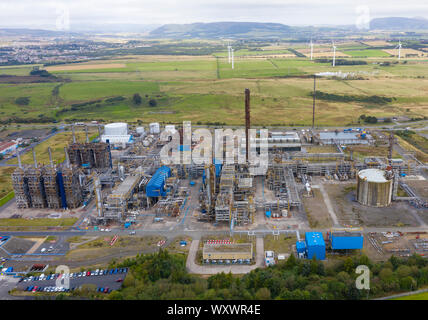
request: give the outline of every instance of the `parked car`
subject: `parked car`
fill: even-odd
[[[120,278],[115,281],[117,282],[123,282],[123,280],[124,279]]]
[[[35,286],[32,290],[33,293],[37,291],[38,287],[39,286]]]
[[[104,289],[104,293],[108,293],[110,289],[108,287]]]

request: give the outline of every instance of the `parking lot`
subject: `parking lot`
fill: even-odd
[[[96,286],[99,293],[101,288],[103,293],[108,293],[114,290],[119,290],[127,273],[127,268],[122,268],[120,269],[114,269],[96,270],[65,274],[41,275],[37,277],[24,278],[17,286],[18,290],[34,292],[68,292],[77,289],[83,285],[92,284]],[[66,283],[69,279],[69,288],[66,288]]]

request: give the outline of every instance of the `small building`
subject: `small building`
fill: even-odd
[[[275,256],[274,251],[265,251],[265,266],[275,265]]]
[[[5,142],[1,142],[0,145],[0,154],[4,156],[5,155],[13,152],[17,149],[18,145],[18,143],[14,141],[7,141]]]
[[[364,242],[364,238],[362,232],[358,231],[359,232],[351,231],[331,231],[331,248],[334,250],[353,250],[357,249],[362,250]]]
[[[305,240],[307,251],[307,258],[311,260],[314,256],[318,260],[325,260],[325,256],[326,248],[322,233],[320,232],[306,232],[305,235]]]
[[[204,244],[203,251],[203,261],[210,260],[239,260],[237,259],[246,260],[253,260],[253,247],[252,243],[231,243],[217,244]]]

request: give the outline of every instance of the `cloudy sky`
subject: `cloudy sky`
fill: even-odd
[[[276,0],[0,0],[0,27],[22,27],[56,29],[61,28],[68,22],[71,29],[81,28],[85,26],[109,24],[152,24],[233,21],[274,22],[292,25],[354,24],[361,16],[373,18],[391,16],[413,17],[417,16],[428,18],[428,0]]]

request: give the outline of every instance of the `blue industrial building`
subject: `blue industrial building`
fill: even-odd
[[[171,176],[171,170],[169,167],[163,166],[158,169],[157,170],[150,180],[146,186],[146,193],[147,197],[157,197],[166,196],[165,183],[167,179]]]
[[[363,248],[364,240],[363,234],[360,232],[338,231],[333,231],[331,234],[331,248],[334,250],[344,250],[361,249]]]
[[[306,254],[306,243],[303,241],[297,241],[296,244],[296,250],[298,254]]]
[[[326,248],[322,233],[320,232],[306,232],[305,235],[305,240],[307,251],[307,258],[311,260],[314,256],[318,260],[325,260]]]

